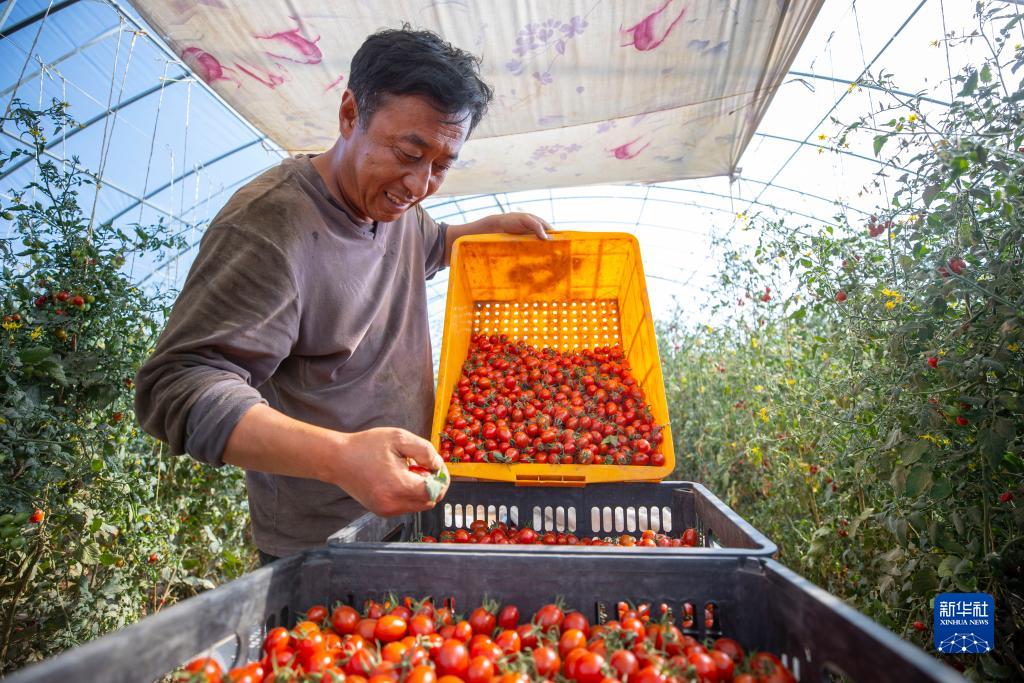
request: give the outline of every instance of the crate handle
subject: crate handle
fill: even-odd
[[[516,473],[515,486],[552,487],[582,487],[586,485],[586,477],[581,475],[538,474],[539,475]]]

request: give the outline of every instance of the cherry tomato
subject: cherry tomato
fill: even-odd
[[[496,617],[493,612],[483,607],[478,607],[473,610],[468,619],[469,624],[474,634],[491,634],[494,630],[496,623]]]
[[[372,636],[383,643],[389,643],[393,641],[399,640],[405,636],[408,628],[405,620],[398,616],[393,614],[387,614],[378,619],[374,627]]]
[[[218,662],[211,658],[198,658],[188,663],[185,667],[185,671],[194,674],[204,677],[207,683],[220,683],[222,679],[223,673],[222,669]]]
[[[469,665],[469,658],[468,651],[463,641],[455,639],[448,639],[441,646],[436,657],[437,670],[440,675],[450,675],[464,677]]]

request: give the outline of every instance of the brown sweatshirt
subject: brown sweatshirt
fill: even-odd
[[[417,205],[395,222],[374,224],[352,220],[353,212],[331,196],[308,156],[286,160],[238,190],[211,223],[154,353],[136,376],[136,412],[144,430],[169,444],[173,454],[187,452],[194,458],[220,467],[228,436],[247,408],[263,402],[295,419],[348,433],[382,426],[400,427],[429,439],[434,393],[425,282],[443,267],[445,224],[438,225]],[[255,543],[265,553],[282,556],[324,543],[326,537],[366,511],[341,489],[324,482],[248,471],[247,486]]]

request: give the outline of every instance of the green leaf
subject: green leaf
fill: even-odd
[[[956,585],[964,592],[976,592],[978,584],[977,576],[972,573],[960,573],[959,570],[956,576]],[[973,566],[973,564],[969,560],[965,560],[968,565]]]
[[[979,76],[978,72],[974,69],[968,77],[962,89],[957,96],[960,97],[966,97],[971,95],[976,89],[978,84]]]
[[[49,357],[53,352],[51,348],[37,346],[24,349],[20,352],[19,357],[23,363],[29,365],[38,363]]]
[[[997,662],[990,654],[987,654],[976,657],[980,661],[981,667],[988,678],[996,680],[1010,680],[1011,672],[1009,668]]]
[[[937,573],[939,577],[944,578],[952,577],[954,575],[956,567],[960,564],[961,558],[954,555],[948,555],[943,559],[938,568]]]
[[[906,494],[912,497],[916,497],[920,495],[931,487],[933,478],[932,467],[924,464],[918,464],[912,468],[907,476],[906,485]]]
[[[106,566],[110,566],[116,563],[116,557],[108,551],[104,551],[99,558],[99,562]]]
[[[91,565],[97,564],[100,560],[101,553],[99,545],[94,543],[90,543],[83,546],[80,551],[79,560],[82,564]]]
[[[914,573],[911,583],[912,589],[917,595],[934,593],[938,588],[938,583],[935,573],[929,569],[921,569]]]
[[[892,429],[883,446],[883,449],[892,449],[903,437],[902,433],[899,426],[897,426]]]
[[[894,467],[894,469],[890,478],[890,482],[893,487],[894,491],[898,494],[902,492],[906,489],[907,477],[907,468],[900,466]]]
[[[991,82],[992,78],[991,72],[990,65],[986,63],[982,68],[980,74],[980,79],[983,83],[987,83]]]
[[[1007,441],[1012,441],[1016,436],[1016,425],[1013,420],[1003,417],[997,417],[993,424],[993,428],[996,433]]]
[[[441,496],[450,480],[447,468],[443,467],[441,469],[426,478],[426,485],[429,497],[432,502],[436,502]]]
[[[878,135],[874,137],[873,144],[874,153],[877,158],[881,150],[888,140],[889,139],[888,135]]]
[[[952,493],[953,489],[951,482],[946,477],[941,477],[933,484],[930,494],[931,497],[936,500],[941,500],[946,498]]]
[[[927,441],[919,440],[914,442],[904,450],[901,459],[903,465],[911,465],[920,460],[921,456],[928,451],[929,445]]]

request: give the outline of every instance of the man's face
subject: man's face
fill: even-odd
[[[338,171],[337,181],[342,194],[363,219],[385,222],[394,221],[414,205],[437,191],[458,154],[469,133],[470,116],[444,114],[434,108],[427,99],[417,96],[385,96],[365,128],[358,121],[354,96],[346,90],[341,107],[341,133],[345,141],[344,153]],[[456,125],[449,121],[465,119]]]

